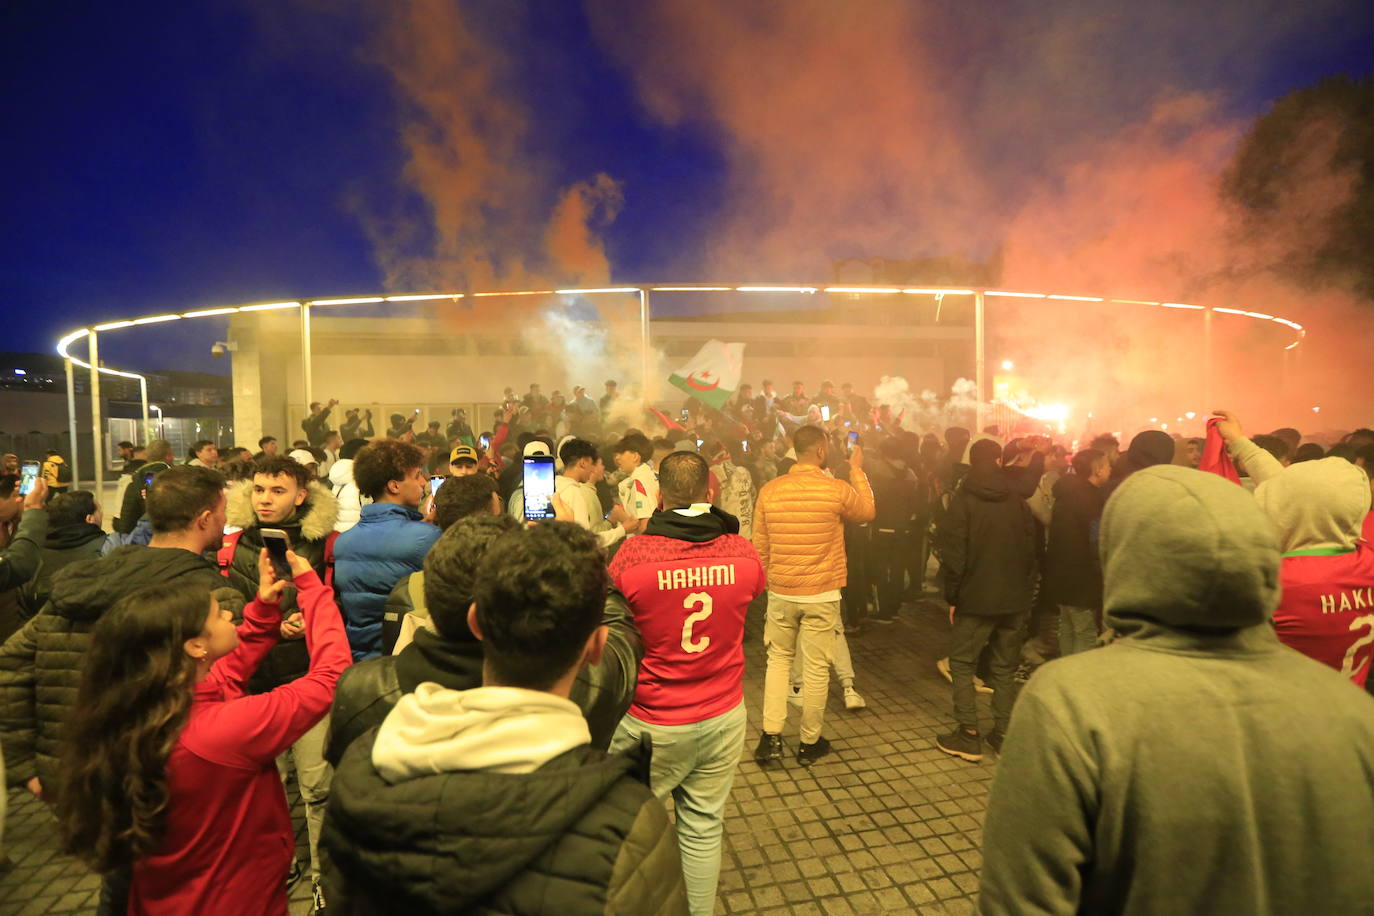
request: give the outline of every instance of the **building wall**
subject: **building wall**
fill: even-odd
[[[623,389],[638,387],[641,365],[635,344],[619,351],[580,352],[565,340],[541,341],[491,330],[466,334],[435,334],[436,322],[415,318],[321,318],[318,311],[312,318],[312,392],[315,400],[339,399],[341,406],[332,420],[337,425],[345,407],[371,407],[377,434],[384,434],[390,413],[410,414],[420,407],[417,432],[432,418],[447,424],[453,407],[465,407],[476,430],[490,426],[490,412],[508,385],[522,395],[533,381],[547,394],[556,389],[570,395],[573,384],[586,385],[594,398],[600,398],[606,378],[617,378]],[[971,371],[971,329],[963,327],[676,321],[653,321],[655,403],[665,407],[679,405],[686,397],[666,383],[667,375],[684,364],[707,339],[746,342],[743,380],[756,386],[767,377],[785,392],[797,378],[813,393],[825,378],[870,393],[883,375],[902,375],[913,390],[947,391],[952,380]],[[236,434],[238,441],[251,442],[264,432],[292,439],[301,436],[299,424],[306,412],[298,320],[276,312],[235,316],[231,329]],[[638,338],[618,327],[605,338]],[[586,338],[602,340],[593,325]]]

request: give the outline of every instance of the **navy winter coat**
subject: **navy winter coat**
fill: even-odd
[[[421,514],[408,507],[392,503],[374,503],[363,507],[358,524],[340,535],[335,544],[335,584],[354,660],[380,656],[381,627],[387,596],[401,577],[421,569],[427,552],[442,533],[439,528],[423,521]]]

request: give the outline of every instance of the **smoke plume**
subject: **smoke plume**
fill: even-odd
[[[1202,327],[1190,311],[1039,303],[989,306],[990,346],[1013,349],[1041,400],[1061,400],[1129,432],[1168,412],[1230,406],[1267,425],[1312,426],[1309,400],[1327,399],[1323,414],[1355,423],[1360,389],[1346,341],[1369,337],[1370,321],[1347,293],[1298,289],[1276,269],[1342,199],[1349,179],[1334,168],[1319,128],[1263,236],[1243,225],[1217,192],[1220,176],[1255,111],[1241,108],[1289,49],[1338,36],[1350,8],[1331,0],[1305,10],[1274,0],[1261,2],[1000,4],[996,7],[926,3],[835,4],[821,0],[705,4],[683,0],[648,0],[632,5],[590,0],[591,19],[599,39],[635,87],[645,115],[665,129],[706,131],[728,162],[726,204],[691,268],[719,276],[828,280],[834,259],[972,256],[1000,265],[1002,285],[1055,292],[1224,305],[1291,317],[1311,328],[1300,351],[1281,350],[1292,339],[1281,326],[1218,319],[1210,374],[1201,347]]]

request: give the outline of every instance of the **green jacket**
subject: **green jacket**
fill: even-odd
[[[1133,474],[1106,506],[1101,528],[1106,613],[1121,638],[1112,645],[1049,663],[1035,673],[1017,701],[992,790],[985,825],[979,912],[986,914],[1366,914],[1374,902],[1374,703],[1344,676],[1278,643],[1269,620],[1278,598],[1279,551],[1274,531],[1247,491],[1218,476],[1173,466],[1159,466]]]

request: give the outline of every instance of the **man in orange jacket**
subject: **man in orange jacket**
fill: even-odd
[[[782,762],[781,731],[786,718],[789,671],[796,651],[804,657],[802,720],[797,760],[806,767],[830,751],[830,743],[821,736],[834,637],[839,623],[841,588],[848,582],[843,523],[872,521],[875,511],[872,491],[863,469],[863,453],[856,443],[850,456],[851,482],[835,479],[825,468],[829,444],[825,432],[816,426],[803,426],[794,433],[793,447],[798,459],[787,474],[767,483],[760,493],[754,519],[753,541],[767,574],[768,596],[765,642],[768,652],[763,711],[763,732],[754,758],[762,767]]]

